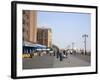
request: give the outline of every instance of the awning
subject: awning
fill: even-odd
[[[27,46],[34,47],[41,47],[46,48],[46,46],[44,45],[38,44],[34,44],[30,42],[26,41],[24,41],[23,44],[23,46]]]
[[[44,50],[51,50],[48,48],[44,45],[39,44],[35,44],[25,41],[23,43],[23,48],[28,49],[34,49],[39,51]]]

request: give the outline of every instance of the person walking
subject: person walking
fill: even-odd
[[[59,58],[59,50],[57,50],[56,54],[56,58]]]
[[[68,53],[69,52],[65,51],[66,58],[68,58]]]
[[[60,61],[63,61],[63,51],[60,51],[59,53]]]
[[[55,57],[56,52],[55,49],[53,52],[53,53]]]

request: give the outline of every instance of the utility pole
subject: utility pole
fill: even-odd
[[[86,44],[87,46],[86,40],[88,36],[89,35],[85,34],[81,36],[84,38],[84,46],[85,56],[86,54]]]

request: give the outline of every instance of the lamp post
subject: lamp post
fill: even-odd
[[[84,38],[84,46],[85,56],[86,54],[86,43],[87,45],[86,40],[88,36],[89,35],[85,34],[81,36]]]
[[[72,54],[74,51],[74,44],[76,43],[72,42]]]

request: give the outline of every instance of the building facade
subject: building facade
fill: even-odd
[[[22,12],[23,16],[23,41],[28,41],[34,43],[36,43],[37,37],[37,12],[32,10],[23,10],[23,14]]]
[[[37,28],[37,43],[40,44],[44,45],[48,47],[52,47],[52,32],[50,28]]]

